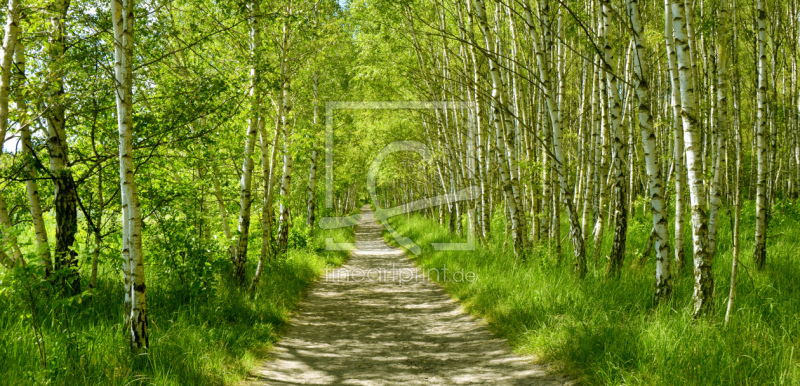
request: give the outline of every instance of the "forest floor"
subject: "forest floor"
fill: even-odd
[[[375,221],[372,211],[366,205],[355,231],[355,247],[346,265],[329,272],[312,287],[293,318],[282,340],[276,344],[270,358],[251,372],[248,384],[354,384],[363,385],[402,384],[411,385],[446,384],[543,385],[560,385],[571,383],[566,377],[549,373],[545,366],[532,364],[532,359],[513,354],[505,341],[494,337],[482,322],[469,315],[436,284],[430,281],[400,250],[387,246],[382,237],[383,227]]]

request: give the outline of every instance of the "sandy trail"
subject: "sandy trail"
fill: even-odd
[[[383,227],[376,222],[369,207],[363,207],[361,221],[355,228],[355,249],[347,264],[330,272],[312,287],[293,318],[284,338],[275,345],[271,357],[252,372],[247,384],[286,385],[386,385],[393,384],[416,385],[445,384],[536,385],[555,385],[570,384],[566,378],[548,373],[543,368],[511,352],[505,341],[493,337],[484,324],[468,315],[436,284],[427,279],[402,251],[386,245],[381,234]]]

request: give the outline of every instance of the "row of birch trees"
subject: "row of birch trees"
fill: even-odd
[[[670,298],[675,275],[693,266],[695,318],[711,313],[714,305],[714,279],[712,275],[721,211],[732,213],[734,278],[740,256],[750,256],[759,270],[766,264],[770,207],[781,198],[796,198],[800,192],[800,108],[797,83],[800,11],[797,2],[717,0],[613,1],[458,0],[454,2],[428,2],[396,7],[397,21],[415,55],[419,99],[468,102],[468,110],[456,106],[421,115],[425,139],[437,155],[434,167],[424,168],[422,176],[402,181],[408,189],[388,189],[390,202],[403,202],[437,194],[452,194],[472,187],[474,200],[451,200],[428,213],[446,221],[453,232],[471,232],[480,241],[490,236],[493,212],[504,214],[507,239],[517,258],[526,259],[537,245],[550,245],[561,257],[562,240],[569,239],[575,274],[582,279],[587,273],[587,262],[606,258],[608,276],[619,277],[626,255],[628,222],[638,205],[645,205],[652,224],[649,248],[655,249],[655,303]],[[741,251],[738,232],[742,201],[755,199],[756,227],[753,251]],[[606,235],[612,239],[610,250],[602,248]],[[560,235],[562,221],[568,225],[568,235]],[[731,283],[729,311],[735,294]]]
[[[291,245],[292,229],[301,228],[295,238],[306,238],[317,221],[317,164],[323,141],[323,100],[336,99],[347,89],[348,62],[354,57],[341,6],[335,1],[303,2],[222,1],[214,3],[113,0],[109,2],[52,0],[40,4],[10,0],[1,15],[6,19],[0,56],[0,135],[3,151],[0,156],[0,287],[11,286],[29,294],[31,303],[39,296],[81,304],[110,270],[123,285],[123,328],[134,352],[148,347],[147,284],[155,280],[202,289],[221,272],[208,272],[214,253],[231,263],[229,278],[244,291],[255,290],[268,264],[280,259]],[[337,190],[335,212],[351,211],[355,205],[354,186]],[[47,364],[43,343],[38,344],[43,367]]]

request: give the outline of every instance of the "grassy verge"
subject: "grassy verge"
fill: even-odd
[[[752,204],[744,209],[742,240],[743,250],[736,309],[732,322],[726,327],[722,325],[730,280],[731,246],[730,221],[724,215],[721,220],[719,249],[715,263],[716,315],[709,320],[695,321],[691,320],[691,298],[693,283],[690,272],[677,274],[671,303],[657,308],[653,306],[654,262],[652,257],[644,266],[627,268],[619,280],[605,279],[605,262],[590,262],[590,271],[585,280],[579,281],[572,274],[571,246],[564,240],[561,263],[546,246],[538,246],[525,263],[518,263],[503,242],[503,218],[495,216],[491,241],[473,251],[433,251],[430,242],[462,242],[436,222],[421,216],[395,217],[389,221],[402,234],[409,237],[423,248],[423,254],[414,260],[424,268],[447,268],[450,274],[440,282],[451,295],[461,301],[470,312],[486,319],[497,334],[506,338],[518,352],[531,354],[588,384],[714,385],[725,384],[771,384],[800,385],[800,260],[799,247],[800,217],[797,204],[785,204],[776,208],[772,222],[768,250],[768,265],[762,273],[750,268],[754,220]],[[639,211],[639,217],[632,219],[628,242],[627,265],[638,258],[638,250],[646,246],[649,224]],[[474,272],[478,278],[473,281],[455,281],[452,275],[458,272]],[[609,249],[612,235],[608,234],[603,248]],[[562,223],[562,235],[567,235],[567,225]],[[687,233],[687,253],[691,240]]]
[[[328,266],[341,264],[346,257],[345,253],[324,251],[324,237],[330,237],[339,242],[352,241],[352,229],[321,231],[307,245],[290,250],[286,258],[270,264],[265,271],[258,289],[252,297],[227,284],[225,256],[220,256],[207,264],[219,264],[222,268],[209,270],[210,276],[198,279],[167,269],[165,265],[152,261],[148,268],[148,305],[150,325],[150,351],[139,358],[132,358],[122,331],[122,288],[120,275],[111,272],[101,277],[93,294],[80,304],[56,304],[53,300],[37,299],[34,309],[41,321],[42,340],[47,356],[47,369],[43,371],[35,343],[35,334],[31,326],[30,309],[24,301],[24,293],[9,291],[0,294],[0,385],[38,384],[73,385],[116,384],[199,385],[234,383],[243,378],[278,338],[277,328],[284,324],[301,298],[304,290],[323,273]]]

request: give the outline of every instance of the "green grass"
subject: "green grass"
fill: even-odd
[[[477,274],[475,282],[454,281],[452,275],[440,282],[453,297],[460,300],[470,312],[486,319],[497,334],[506,338],[516,351],[530,354],[587,384],[711,385],[728,384],[761,385],[771,384],[800,385],[800,238],[800,205],[785,203],[776,207],[770,228],[767,267],[761,272],[754,270],[751,263],[754,216],[752,203],[743,208],[742,236],[742,259],[735,310],[731,323],[726,328],[723,323],[730,279],[731,247],[730,219],[722,215],[719,248],[714,265],[716,314],[708,320],[693,321],[691,317],[692,276],[690,272],[677,274],[672,300],[661,307],[653,307],[654,263],[652,256],[643,267],[631,267],[647,240],[650,219],[631,218],[625,269],[619,280],[605,278],[605,262],[590,262],[589,275],[582,281],[573,277],[571,247],[565,238],[561,264],[545,246],[539,246],[524,263],[516,262],[511,252],[503,244],[503,218],[495,215],[491,241],[473,251],[433,251],[429,242],[463,241],[436,222],[422,216],[396,217],[389,221],[402,234],[409,237],[424,249],[415,262],[426,269],[447,267],[450,272],[473,272]],[[610,249],[611,231],[606,233],[604,249]],[[687,253],[691,256],[691,236],[687,233]],[[564,222],[561,235],[567,235],[567,226]]]
[[[138,358],[132,358],[121,328],[123,295],[120,275],[112,271],[102,275],[93,294],[79,304],[63,305],[37,293],[36,310],[40,317],[47,355],[47,370],[43,371],[38,358],[34,334],[21,292],[7,291],[0,293],[0,385],[40,384],[69,385],[120,384],[195,385],[235,383],[243,378],[279,337],[280,326],[285,323],[307,287],[321,275],[328,266],[341,264],[346,257],[345,253],[324,251],[324,237],[331,237],[340,242],[352,240],[352,232],[349,228],[330,231],[321,231],[308,245],[290,250],[286,259],[272,263],[265,271],[257,292],[252,298],[239,289],[230,287],[224,278],[230,270],[225,256],[218,256],[209,263],[218,268],[210,270],[213,280],[198,280],[189,284],[185,270],[182,278],[152,259],[147,269],[148,307],[150,326],[150,351]],[[248,268],[252,275],[257,258],[252,258]],[[4,273],[0,272],[0,289]]]

